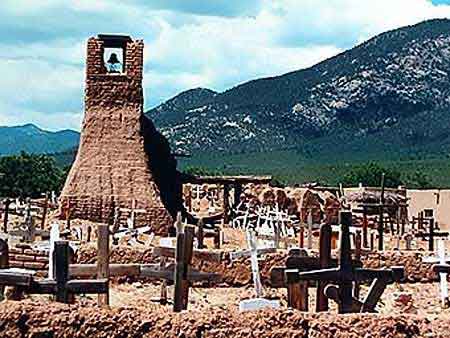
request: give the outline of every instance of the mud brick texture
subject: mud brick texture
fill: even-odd
[[[87,46],[87,62],[85,100],[85,111],[79,147],[75,161],[71,169],[60,197],[61,206],[60,215],[65,218],[70,210],[71,217],[98,222],[111,223],[114,217],[114,211],[116,207],[131,209],[135,199],[135,209],[145,209],[146,213],[137,214],[136,226],[151,225],[157,234],[165,234],[169,226],[173,224],[173,218],[179,206],[178,195],[181,201],[181,190],[178,186],[175,160],[170,155],[170,148],[148,119],[143,115],[143,42],[139,40],[125,42],[124,54],[125,72],[120,74],[107,73],[104,63],[104,40],[97,38],[89,38]]]
[[[91,338],[102,337],[123,337],[212,338],[282,338],[306,338],[310,337],[323,338],[354,338],[358,337],[391,338],[448,337],[450,322],[448,318],[429,319],[418,316],[366,314],[337,315],[324,313],[318,314],[307,314],[287,309],[258,311],[239,313],[236,308],[221,309],[215,308],[208,311],[191,310],[176,314],[165,311],[145,308],[115,308],[107,310],[89,306],[52,303],[50,307],[47,303],[32,301],[14,302],[8,301],[0,304],[0,336],[5,337],[87,337]]]
[[[9,267],[14,268],[20,268],[32,270],[36,271],[36,275],[39,277],[47,277],[48,273],[49,256],[49,252],[44,250],[37,250],[33,249],[29,246],[24,244],[20,244],[17,246],[9,248]]]

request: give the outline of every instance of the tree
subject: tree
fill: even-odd
[[[399,186],[404,184],[400,172],[395,170],[382,167],[374,162],[370,162],[356,167],[346,174],[344,176],[341,181],[344,185],[349,186],[358,186],[361,182],[364,186],[373,187],[379,187],[381,184],[381,179],[383,172],[385,175],[385,187],[390,187],[395,188]]]
[[[406,182],[406,186],[409,188],[422,189],[431,188],[432,184],[430,179],[427,175],[422,172],[418,171],[417,169],[414,173],[407,175],[405,180]]]
[[[59,192],[65,180],[65,172],[57,167],[53,159],[46,155],[40,155],[28,154],[23,152],[19,155],[0,157],[0,195],[6,197],[30,197],[34,198],[39,197],[44,193],[52,191]]]

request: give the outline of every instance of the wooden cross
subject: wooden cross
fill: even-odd
[[[351,258],[350,237],[349,227],[351,226],[352,216],[351,212],[340,212],[340,220],[341,228],[339,264],[338,268],[330,268],[313,271],[301,272],[297,270],[286,270],[286,277],[289,283],[296,284],[302,281],[315,281],[332,283],[337,285],[337,287],[330,285],[325,288],[325,295],[338,303],[338,309],[339,313],[361,312],[374,312],[377,303],[387,285],[403,278],[404,271],[403,267],[393,267],[390,269],[379,270],[358,268],[353,266]],[[362,301],[353,297],[353,282],[359,282],[373,280],[366,298]]]
[[[322,224],[320,228],[319,245],[319,257],[311,257],[306,254],[306,251],[298,249],[290,249],[289,256],[284,267],[273,267],[271,270],[271,286],[275,288],[282,287],[287,287],[288,301],[288,306],[304,311],[308,311],[308,296],[307,287],[310,286],[307,281],[298,282],[296,274],[286,274],[286,271],[295,270],[300,272],[305,271],[309,271],[334,267],[338,267],[338,260],[331,258],[332,242],[332,226],[329,224]],[[324,291],[328,283],[327,281],[318,281],[316,300],[316,312],[328,311],[328,298],[325,296]],[[353,266],[362,267],[362,264],[359,258],[352,262]],[[288,281],[287,278],[295,278],[291,281]],[[354,251],[358,251],[357,247]]]
[[[422,262],[431,263],[438,263],[433,266],[434,271],[438,273],[440,282],[441,307],[448,308],[450,305],[448,289],[447,275],[450,271],[450,266],[446,263],[450,261],[450,257],[446,257],[445,242],[442,240],[438,240],[438,257],[425,257]]]
[[[429,222],[429,231],[428,233],[422,232],[415,234],[416,239],[417,238],[422,238],[424,241],[427,237],[428,239],[428,250],[430,251],[434,251],[434,241],[436,237],[447,238],[449,234],[448,232],[435,232],[435,223],[433,218],[430,218],[428,224]]]
[[[212,281],[217,280],[221,277],[216,274],[199,272],[191,268],[192,259],[195,254],[193,247],[193,242],[195,230],[192,226],[185,226],[180,222],[176,222],[177,233],[176,248],[162,247],[154,248],[153,255],[163,257],[175,257],[175,266],[159,267],[163,269],[157,274],[160,279],[173,280],[175,284],[174,291],[174,299],[173,308],[174,312],[179,312],[187,309],[189,292],[189,286],[192,281]],[[150,270],[147,275],[152,277],[152,273]],[[144,277],[146,276],[146,271],[142,271]]]
[[[23,272],[18,272],[13,270],[5,269],[0,270],[0,285],[5,286],[14,286],[18,287],[25,292],[29,294],[53,294],[57,302],[69,303],[73,294],[99,294],[108,292],[108,281],[105,279],[83,280],[70,280],[69,275],[69,262],[71,255],[69,244],[67,241],[57,241],[55,244],[54,256],[53,257],[55,262],[53,272],[54,281],[50,279],[44,280],[37,280],[31,273]]]

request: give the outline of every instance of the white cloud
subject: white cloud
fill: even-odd
[[[49,128],[74,128],[80,125],[83,98],[85,43],[88,36],[108,32],[121,32],[146,40],[145,71],[146,107],[150,107],[186,89],[201,86],[221,91],[242,82],[259,77],[276,75],[310,66],[351,46],[386,30],[436,17],[450,17],[450,6],[437,6],[426,0],[382,0],[372,1],[350,0],[262,0],[242,1],[222,0],[213,2],[177,0],[152,1],[74,0],[69,1],[51,0],[1,0],[0,5],[0,29],[6,33],[0,44],[0,65],[2,72],[0,79],[0,124],[9,124],[33,122]]]

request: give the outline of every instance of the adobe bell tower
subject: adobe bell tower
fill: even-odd
[[[93,221],[110,223],[114,216],[114,212],[116,208],[141,210],[137,215],[137,225],[151,225],[157,233],[165,233],[173,221],[174,210],[170,210],[161,191],[158,178],[153,171],[155,164],[153,160],[162,158],[156,148],[147,145],[153,141],[145,139],[149,122],[143,114],[143,51],[144,45],[142,40],[132,40],[129,36],[115,35],[99,35],[88,40],[85,97],[85,111],[79,147],[76,159],[71,169],[60,197],[62,210],[70,208],[72,218],[88,219]],[[150,148],[154,153],[149,153]]]

